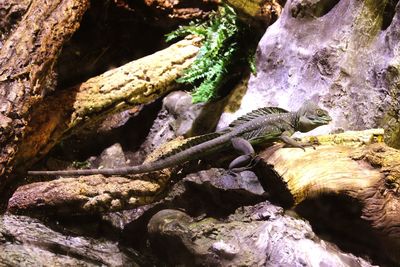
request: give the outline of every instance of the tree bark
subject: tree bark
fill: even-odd
[[[0,11],[1,15],[0,22],[0,49],[3,42],[15,28],[17,24],[21,19],[26,12],[30,4],[31,0],[4,0],[0,2]]]
[[[0,191],[11,177],[15,162],[15,158],[22,140],[26,137],[26,131],[29,123],[31,108],[40,103],[46,93],[54,88],[54,65],[63,45],[77,29],[83,14],[89,6],[89,0],[57,0],[53,1],[37,0],[30,3],[29,8],[16,28],[5,41],[0,51],[0,179]]]
[[[297,148],[287,148],[279,149],[275,146],[267,149],[260,154],[265,163],[271,166],[289,191],[295,205],[299,205],[305,201],[313,199],[317,201],[324,195],[343,196],[351,199],[353,207],[360,207],[359,220],[370,228],[367,232],[359,233],[359,235],[370,236],[376,239],[378,243],[388,251],[390,257],[396,261],[400,260],[398,253],[389,253],[400,249],[400,218],[398,212],[400,208],[400,197],[399,193],[400,183],[400,151],[387,146],[382,142],[384,133],[382,129],[357,132],[346,132],[342,134],[323,136],[303,139],[303,141],[317,141],[322,144],[315,149],[307,148],[305,152]],[[344,227],[338,227],[337,231],[354,235],[360,229],[354,229],[354,225],[348,225]],[[333,221],[329,218],[332,214],[318,215],[318,219],[329,217],[324,223],[334,225],[343,225],[337,220]],[[283,191],[272,193],[278,197]]]

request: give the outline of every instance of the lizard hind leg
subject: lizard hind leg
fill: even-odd
[[[238,172],[250,169],[258,162],[254,149],[250,143],[250,142],[242,138],[234,138],[231,140],[233,148],[237,151],[242,155],[234,159],[229,165],[229,170],[233,172]]]

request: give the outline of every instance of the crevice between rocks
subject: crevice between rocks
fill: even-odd
[[[391,24],[396,13],[396,8],[398,4],[399,0],[389,0],[385,7],[383,14],[383,18],[381,30],[386,30]]]

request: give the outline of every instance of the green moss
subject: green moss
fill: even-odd
[[[194,103],[208,101],[217,97],[219,89],[224,85],[231,75],[235,66],[239,66],[244,65],[251,68],[255,73],[254,54],[255,48],[257,44],[257,39],[248,26],[242,23],[238,18],[236,13],[231,7],[224,5],[218,12],[213,14],[209,20],[205,22],[192,23],[187,26],[182,26],[166,36],[168,41],[191,34],[202,36],[204,40],[197,57],[193,64],[184,73],[176,82],[194,85],[194,91],[192,95]]]

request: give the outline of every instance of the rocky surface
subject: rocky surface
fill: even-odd
[[[347,0],[333,1],[311,0],[287,0],[282,14],[276,22],[268,28],[259,45],[257,53],[257,75],[250,78],[248,90],[242,101],[242,109],[234,115],[226,113],[219,124],[219,128],[223,127],[235,116],[265,105],[278,106],[295,111],[305,99],[311,99],[328,109],[333,118],[333,123],[328,126],[318,128],[315,133],[324,133],[341,130],[357,130],[381,127],[385,128],[387,141],[391,146],[400,147],[400,127],[399,118],[400,114],[399,89],[398,82],[400,77],[399,60],[400,3],[395,7],[397,1],[357,1]]]
[[[121,146],[119,143],[115,143],[115,144],[108,148],[104,150],[100,156],[100,162],[101,162],[100,166],[104,168],[115,168],[127,166],[126,161],[126,159]]]
[[[143,158],[162,145],[169,141],[178,137],[189,137],[208,133],[214,131],[223,108],[223,101],[208,103],[207,104],[203,103],[193,104],[190,93],[182,91],[174,91],[166,96],[163,100],[162,107],[155,120],[146,138],[135,155],[130,157],[139,158]]]
[[[144,0],[145,5],[151,8],[155,12],[164,16],[175,19],[188,20],[198,19],[205,18],[211,11],[217,9],[217,4],[221,2],[218,0],[205,0],[201,1],[181,0],[170,1],[168,0]]]
[[[1,16],[0,21],[0,48],[2,47],[2,43],[13,29],[15,28],[18,21],[20,21],[23,15],[26,11],[29,6],[30,0],[17,1],[11,0],[4,0],[0,2],[0,12]]]
[[[196,218],[194,222],[200,220],[200,230],[196,230],[197,222],[186,226],[185,221],[190,222],[194,220],[186,215],[172,213],[172,220],[169,221],[190,230],[184,232],[185,236],[181,237],[179,231],[168,232],[167,235],[172,235],[171,242],[182,239],[185,247],[179,251],[189,250],[189,254],[178,255],[171,259],[164,255],[172,264],[184,263],[188,265],[204,263],[208,263],[223,266],[227,264],[237,265],[247,261],[252,266],[262,265],[267,259],[261,257],[268,252],[272,260],[278,260],[282,255],[275,251],[269,253],[267,250],[275,246],[275,243],[266,245],[260,250],[256,241],[252,243],[238,246],[238,240],[248,240],[255,236],[259,239],[266,234],[253,229],[272,229],[271,236],[268,240],[274,240],[281,245],[285,243],[284,237],[278,237],[274,231],[290,231],[284,227],[291,227],[291,222],[286,222],[287,218],[283,216],[276,216],[274,223],[279,224],[281,228],[273,226],[259,226],[259,220],[247,219],[243,221],[241,216],[230,216],[237,208],[247,205],[254,205],[267,199],[270,195],[266,190],[277,190],[269,186],[265,190],[254,173],[247,171],[237,174],[230,173],[223,169],[217,169],[213,168],[188,175],[169,189],[167,195],[157,202],[153,199],[146,198],[149,202],[133,203],[143,205],[134,209],[116,213],[109,213],[101,217],[121,233],[120,237],[124,243],[135,248],[141,248],[146,247],[147,231],[145,227],[147,223],[154,214],[165,209],[178,209],[187,213]],[[88,178],[70,179],[61,179],[43,184],[37,183],[16,192],[15,197],[10,202],[10,210],[30,214],[44,214],[40,210],[57,214],[86,213],[99,213],[130,207],[122,204],[127,195],[120,192],[131,192],[146,197],[143,193],[131,191],[133,187],[129,183],[118,185],[115,181],[122,178],[113,177],[103,178],[93,176]],[[288,260],[285,265],[298,264],[305,261],[308,266],[316,266],[314,261],[320,261],[329,266],[365,266],[362,260],[337,251],[337,248],[322,241],[314,241],[319,239],[308,230],[304,233],[298,234],[292,244],[283,245],[288,255],[301,255]],[[181,247],[179,243],[163,243],[157,246],[157,242],[165,242],[169,240],[162,231],[154,234],[154,251],[160,252],[161,247]],[[73,199],[60,190],[58,183],[62,184],[64,180],[69,180],[70,185],[76,192],[74,201],[81,201],[85,205],[79,206],[74,205]],[[183,173],[189,172],[194,169],[207,169],[206,161],[197,166],[188,165]],[[315,251],[314,246],[321,250],[319,259],[312,255],[307,255],[307,251]],[[355,138],[330,138],[334,143],[349,139],[354,142]],[[121,151],[116,144],[110,151],[114,150],[121,156]],[[103,153],[102,158],[113,157],[114,153]],[[264,175],[261,180],[271,180],[272,176]],[[303,151],[299,150],[290,153],[302,155]],[[296,228],[303,228],[305,225],[295,223]],[[244,231],[244,226],[254,230],[253,232]],[[253,252],[243,256],[242,250]],[[342,217],[335,217],[335,222],[339,223]],[[276,207],[268,206],[267,210],[276,210]],[[138,179],[130,183],[141,183]],[[222,221],[227,224],[219,228]],[[332,214],[325,214],[327,220]],[[314,209],[320,211],[322,207],[318,207]],[[281,214],[283,210],[279,209],[277,213]],[[359,261],[361,265],[352,265]],[[319,151],[310,149],[311,153]],[[167,215],[170,220],[170,214],[167,210]],[[252,217],[246,213],[244,217]],[[306,252],[301,250],[307,247]],[[237,225],[242,223],[247,226]],[[173,216],[178,216],[179,220]],[[338,258],[338,262],[333,261]],[[151,204],[142,206],[147,203]]]
[[[123,241],[136,247],[142,242],[146,243],[147,235],[146,226],[151,217],[157,212],[166,208],[183,210],[192,215],[197,217],[212,216],[218,217],[227,216],[240,206],[254,204],[267,199],[268,194],[263,188],[253,172],[246,171],[236,175],[229,174],[223,169],[212,168],[212,169],[202,171],[188,175],[181,180],[174,184],[163,199],[157,202],[151,204],[138,207],[134,209],[117,212],[113,212],[102,215],[103,220],[108,222],[117,229],[123,233],[121,234]],[[129,237],[135,236],[134,240]]]
[[[196,220],[179,210],[162,210],[152,217],[148,225],[148,229],[151,236],[151,246],[170,264],[192,266],[196,265],[217,266],[354,266],[373,266],[364,260],[351,254],[343,252],[333,245],[318,238],[313,232],[309,224],[302,220],[285,215],[282,209],[272,205],[268,202],[263,202],[254,206],[239,208],[235,213],[224,220],[218,220],[211,218]]]
[[[0,266],[115,266],[141,266],[142,260],[133,252],[123,248],[115,242],[105,240],[79,236],[65,235],[46,226],[39,220],[23,216],[3,215],[0,218]]]

